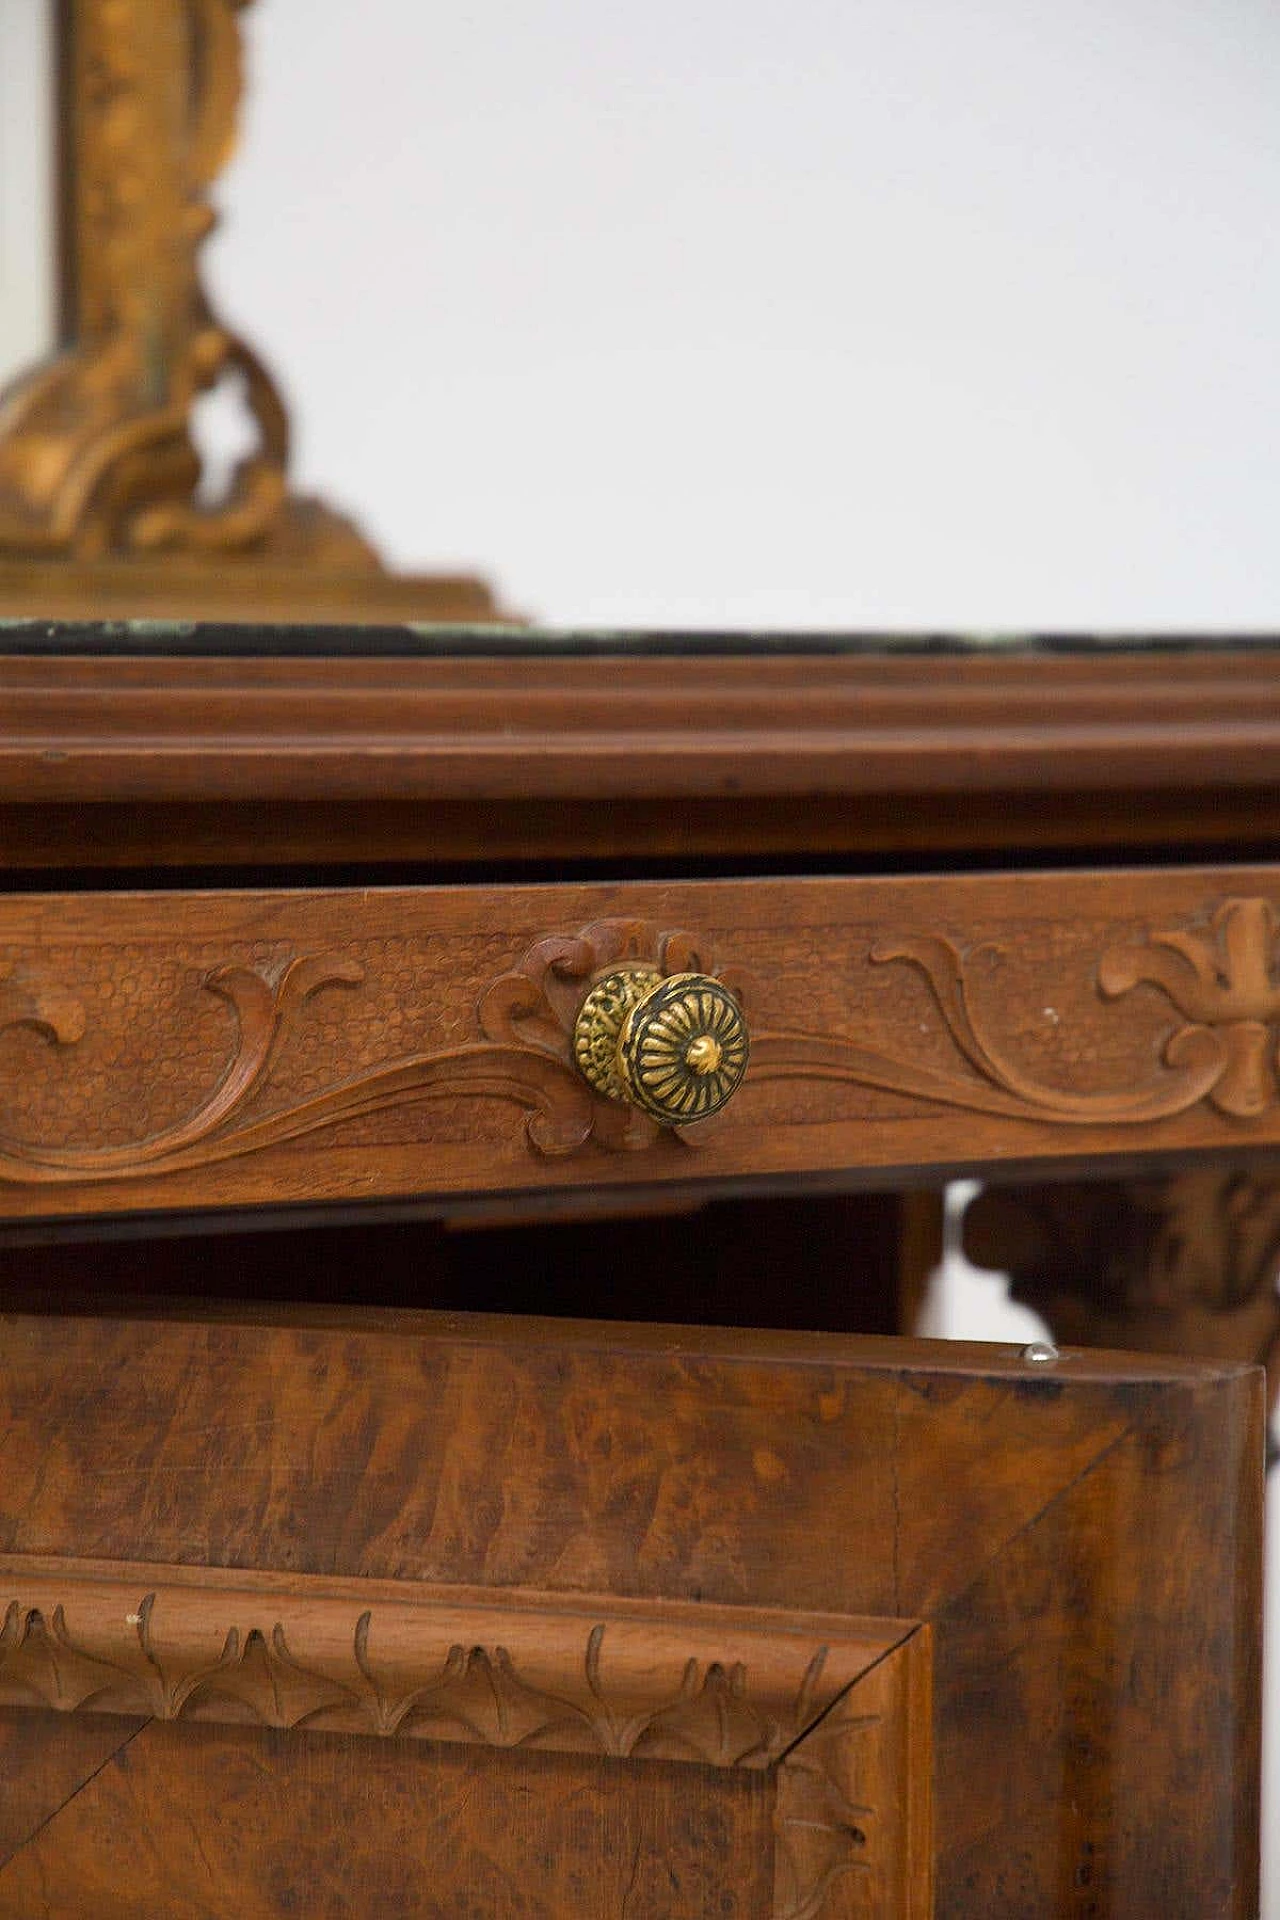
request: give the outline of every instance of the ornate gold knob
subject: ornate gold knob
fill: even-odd
[[[615,1100],[630,1103],[664,1125],[685,1125],[706,1118],[724,1106],[741,1081],[747,1067],[749,1041],[742,1009],[730,990],[710,976],[692,973],[663,976],[651,967],[632,965],[615,969],[595,982],[579,1010],[574,1032],[574,1056],[580,1071],[596,1090]]]

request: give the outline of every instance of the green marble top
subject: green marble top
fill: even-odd
[[[1226,647],[1253,650],[1280,648],[1280,634],[1000,633],[978,634],[881,633],[573,630],[504,626],[251,624],[199,623],[147,620],[76,622],[0,620],[0,655],[27,654],[201,656],[312,656],[377,657],[658,655],[881,654],[1068,654],[1182,652]]]

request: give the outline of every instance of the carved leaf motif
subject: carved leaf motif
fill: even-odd
[[[241,1117],[247,1105],[268,1083],[272,1061],[296,1014],[314,994],[336,985],[359,986],[365,977],[359,964],[343,955],[295,957],[274,981],[254,970],[234,965],[215,969],[204,980],[205,989],[229,1001],[237,1019],[234,1057],[212,1095],[179,1125],[128,1146],[106,1149],[57,1148],[0,1136],[0,1177],[44,1184],[118,1178],[197,1167],[245,1154],[411,1099],[467,1093],[512,1101],[526,1110],[529,1142],[547,1156],[571,1152],[585,1141],[591,1128],[591,1097],[571,1069],[527,1046],[481,1044],[402,1058],[363,1076],[339,1083],[299,1105],[250,1120]]]
[[[879,1724],[880,1715],[854,1713],[848,1693],[794,1749],[779,1772],[775,1818],[776,1864],[774,1920],[813,1920],[822,1912],[832,1888],[851,1874],[870,1874],[876,1858],[876,1809],[848,1797],[851,1749],[867,1731]]]
[[[1099,965],[1099,987],[1105,996],[1117,999],[1143,984],[1158,988],[1192,1024],[1180,1028],[1167,1042],[1165,1060],[1176,1066],[1211,1033],[1225,1055],[1220,1073],[1207,1095],[1215,1107],[1234,1118],[1254,1118],[1276,1100],[1275,1026],[1280,1017],[1280,985],[1275,978],[1276,911],[1269,902],[1259,899],[1230,899],[1212,915],[1213,941],[1179,930],[1154,934],[1146,947],[1117,947],[1104,952]]]
[[[0,1179],[42,1184],[111,1180],[197,1168],[251,1153],[410,1101],[467,1096],[505,1100],[524,1108],[529,1145],[546,1156],[569,1155],[590,1141],[612,1151],[649,1147],[665,1131],[633,1107],[593,1097],[571,1063],[571,1036],[584,981],[621,960],[643,961],[664,972],[711,969],[692,936],[618,919],[537,942],[518,968],[496,980],[479,1001],[480,1041],[438,1052],[404,1056],[325,1089],[294,1106],[245,1117],[269,1083],[271,1064],[296,1012],[318,991],[363,980],[360,965],[345,956],[299,955],[276,977],[240,965],[213,969],[203,984],[231,1004],[236,1020],[235,1053],[214,1091],[185,1121],[141,1141],[113,1149],[61,1148],[0,1136]],[[847,1039],[802,1032],[768,1031],[753,1041],[753,1078],[849,1082],[976,1112],[1065,1125],[1140,1125],[1184,1114],[1204,1099],[1235,1119],[1255,1118],[1276,1101],[1280,984],[1274,979],[1276,914],[1268,902],[1227,901],[1212,917],[1216,945],[1179,931],[1156,934],[1146,947],[1110,947],[1098,961],[1098,991],[1114,1000],[1142,984],[1155,987],[1196,1018],[1167,1035],[1159,1077],[1120,1091],[1077,1094],[1040,1083],[1006,1056],[974,997],[974,962],[1001,950],[990,947],[963,952],[948,940],[928,935],[878,943],[869,954],[872,965],[909,964],[924,976],[964,1070],[950,1071]],[[83,1010],[70,998],[0,982],[0,1024],[26,1022],[67,1043],[83,1031]],[[704,1135],[697,1129],[675,1136],[692,1145]],[[750,984],[724,973],[736,995]]]
[[[1122,1090],[1078,1094],[1038,1082],[1008,1057],[978,1005],[974,981],[980,962],[1003,951],[988,944],[963,951],[944,937],[921,935],[878,942],[869,953],[872,965],[908,964],[924,976],[958,1057],[971,1072],[956,1074],[845,1039],[779,1031],[760,1035],[753,1044],[753,1068],[757,1079],[831,1079],[900,1093],[964,1110],[1071,1126],[1147,1124],[1183,1114],[1205,1100],[1233,1119],[1253,1119],[1274,1105],[1277,1097],[1277,1026],[1280,1022],[1280,982],[1275,977],[1276,912],[1266,900],[1230,900],[1212,915],[1216,945],[1184,931],[1157,932],[1145,946],[1108,947],[1098,959],[1098,992],[1117,1000],[1142,983],[1159,989],[1190,1022],[1172,1029],[1163,1045],[1160,1077]]]
[[[68,1629],[62,1604],[46,1619],[40,1609],[10,1601],[0,1631],[0,1698],[24,1697],[65,1711],[91,1706],[118,1711],[144,1711],[159,1719],[220,1716],[228,1703],[272,1727],[291,1728],[331,1713],[356,1718],[367,1731],[384,1737],[407,1732],[500,1747],[544,1746],[626,1757],[662,1757],[725,1767],[767,1767],[805,1730],[827,1653],[816,1650],[790,1711],[780,1719],[753,1701],[746,1665],[688,1660],[668,1696],[641,1708],[616,1697],[603,1672],[606,1625],[593,1626],[583,1652],[579,1689],[550,1690],[522,1676],[505,1647],[453,1644],[443,1651],[433,1677],[402,1691],[381,1676],[371,1645],[374,1612],[366,1608],[355,1621],[344,1671],[294,1655],[281,1623],[227,1627],[218,1655],[193,1661],[190,1644],[166,1650],[154,1592],[123,1618],[131,1630],[116,1660],[78,1644]]]
[[[68,1633],[62,1605],[56,1606],[48,1620],[38,1608],[23,1610],[15,1600],[8,1605],[0,1632],[0,1685],[10,1699],[13,1692],[60,1712],[90,1708],[109,1695],[114,1705],[123,1688],[127,1696],[117,1711],[138,1704],[136,1688],[129,1694],[132,1678],[128,1669],[77,1646]]]
[[[623,963],[646,964],[663,975],[690,971],[713,972],[706,950],[690,933],[678,930],[662,931],[646,920],[618,918],[594,922],[575,937],[556,936],[534,943],[513,971],[500,977],[482,995],[478,1010],[481,1029],[494,1042],[541,1049],[574,1073],[572,1034],[587,981]],[[705,1137],[705,1129],[664,1128],[632,1105],[592,1098],[590,1109],[590,1139],[611,1151],[632,1151],[650,1148],[667,1134],[690,1146]],[[738,994],[738,977],[724,974],[725,982]]]
[[[332,1581],[305,1578],[288,1597],[290,1628],[271,1616],[279,1597],[278,1574],[202,1575],[174,1568],[134,1607],[136,1569],[16,1558],[6,1560],[5,1584],[31,1578],[40,1604],[12,1597],[0,1623],[0,1703],[302,1728],[558,1751],[775,1772],[775,1920],[835,1919],[846,1907],[823,1903],[852,1874],[883,1873],[881,1815],[865,1801],[880,1794],[885,1765],[879,1744],[864,1744],[870,1729],[897,1729],[897,1715],[880,1712],[884,1695],[860,1693],[867,1676],[885,1673],[884,1629],[901,1633],[901,1623],[870,1622],[821,1644],[777,1615],[677,1606],[697,1652],[681,1650],[681,1629],[664,1602],[653,1617],[638,1602],[618,1601],[619,1615],[586,1626],[579,1600],[517,1592],[499,1603],[489,1590],[442,1589],[438,1598],[403,1598],[390,1586],[382,1603],[354,1610],[355,1595]],[[467,1628],[495,1627],[501,1617],[518,1653],[470,1637]],[[60,1585],[71,1589],[68,1603],[53,1597]],[[712,1653],[721,1636],[731,1658]]]
[[[1076,1094],[1038,1084],[1007,1059],[987,1029],[975,1003],[971,982],[973,960],[998,948],[977,947],[963,957],[949,941],[924,936],[875,946],[870,957],[876,965],[905,960],[926,977],[955,1045],[972,1067],[1012,1102],[1012,1109],[1027,1117],[1043,1117],[1070,1124],[1117,1124],[1147,1122],[1185,1110],[1207,1095],[1221,1075],[1225,1063],[1224,1050],[1214,1034],[1204,1032],[1201,1044],[1187,1048],[1174,1064],[1179,1071],[1176,1080],[1116,1093]]]
[[[283,1729],[296,1728],[326,1711],[347,1706],[358,1698],[353,1689],[296,1661],[290,1654],[282,1627],[277,1622],[268,1635],[258,1628],[249,1629],[242,1642],[238,1628],[229,1631],[223,1657],[213,1668],[189,1676],[181,1685],[172,1718],[184,1713],[199,1714],[204,1708],[228,1701],[239,1702],[264,1724]]]
[[[590,1633],[583,1660],[585,1698],[533,1686],[519,1674],[505,1648],[451,1646],[438,1677],[397,1698],[379,1679],[369,1653],[370,1614],[356,1625],[355,1660],[368,1689],[364,1700],[378,1732],[409,1730],[464,1737],[499,1746],[586,1746],[618,1758],[638,1756],[691,1760],[722,1767],[768,1765],[803,1726],[825,1653],[816,1654],[788,1721],[783,1725],[751,1702],[746,1667],[687,1662],[677,1689],[662,1703],[631,1713],[613,1703],[600,1675],[606,1627],[598,1623]]]
[[[465,1096],[505,1100],[525,1109],[528,1142],[538,1153],[555,1158],[577,1151],[590,1139],[609,1150],[632,1150],[650,1145],[664,1131],[639,1111],[595,1098],[572,1064],[570,1037],[584,977],[619,958],[655,955],[664,966],[672,955],[682,968],[699,957],[690,935],[657,933],[644,922],[599,921],[579,936],[551,936],[531,949],[520,969],[500,977],[484,994],[478,1007],[481,1041],[435,1052],[407,1055],[331,1086],[294,1106],[247,1117],[245,1109],[269,1087],[271,1065],[298,1012],[313,995],[328,988],[363,984],[363,968],[343,954],[297,956],[275,977],[238,964],[215,968],[204,978],[204,988],[229,1002],[237,1021],[234,1055],[212,1094],[181,1123],[143,1140],[114,1148],[53,1147],[0,1135],[0,1179],[47,1185],[121,1179],[187,1170],[239,1157],[410,1101]],[[69,1012],[58,1037],[74,1037]]]

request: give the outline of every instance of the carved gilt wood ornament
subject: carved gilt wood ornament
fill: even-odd
[[[644,1150],[665,1138],[696,1145],[703,1127],[658,1122],[656,1101],[619,1100],[603,1082],[592,1048],[598,1020],[583,1024],[609,982],[626,974],[676,998],[687,975],[709,1007],[716,1046],[734,1047],[735,1086],[745,1064],[745,1023],[759,991],[743,974],[717,967],[694,935],[620,918],[541,940],[482,993],[474,1040],[442,1050],[390,1056],[381,1066],[333,1079],[302,1101],[274,1107],[269,1102],[272,1066],[310,1001],[333,991],[359,992],[366,978],[362,962],[342,953],[301,955],[274,969],[229,963],[206,972],[202,989],[229,1004],[235,1020],[232,1056],[210,1093],[181,1121],[146,1138],[116,1146],[47,1145],[0,1130],[0,1180],[45,1185],[117,1180],[212,1165],[400,1105],[467,1096],[503,1101],[524,1109],[528,1144],[542,1156],[569,1156],[591,1143],[608,1151]],[[835,1035],[769,1028],[753,1034],[747,1081],[843,1082],[917,1097],[924,1102],[1059,1126],[1142,1125],[1185,1113],[1203,1101],[1234,1122],[1248,1123],[1276,1106],[1280,984],[1276,977],[1276,911],[1265,899],[1232,899],[1212,913],[1210,936],[1178,930],[1154,932],[1145,943],[1108,946],[1096,962],[1096,990],[1105,1002],[1118,1002],[1141,986],[1159,993],[1182,1018],[1164,1037],[1157,1071],[1121,1090],[1075,1093],[1040,1083],[1020,1069],[985,1022],[971,985],[976,960],[1000,949],[961,949],[937,936],[881,941],[869,953],[871,966],[913,966],[926,980],[965,1071],[951,1071]],[[0,976],[0,1027],[30,1026],[56,1047],[73,1048],[85,1034],[86,1012],[71,992],[44,988],[34,963]],[[682,1045],[700,1046],[705,1036],[681,1029]],[[696,1066],[683,1063],[684,1080],[696,1081]]]
[[[890,1792],[911,1731],[893,1688],[895,1658],[918,1657],[928,1635],[911,1623],[512,1590],[431,1587],[250,1572],[11,1558],[0,1561],[0,1705],[328,1731],[772,1771],[776,1774],[774,1920],[840,1920],[846,1909],[837,1892],[844,1880],[889,1884],[881,1843],[882,1793]]]
[[[218,318],[201,283],[199,251],[217,221],[208,195],[233,149],[242,87],[241,0],[66,0],[59,18],[63,318],[61,347],[0,394],[0,606],[45,617],[80,592],[90,613],[150,610],[157,590],[166,612],[235,611],[237,586],[245,591],[245,613],[278,608],[284,618],[317,617],[327,606],[365,619],[356,586],[377,604],[419,618],[492,618],[494,605],[482,582],[444,577],[394,581],[356,525],[318,500],[289,491],[290,424],[277,384],[252,347]],[[235,382],[258,439],[219,501],[201,499],[202,464],[192,432],[193,409],[202,393]]]
[[[72,0],[64,64],[75,157],[70,185],[69,261],[75,301],[75,347],[30,374],[9,393],[0,416],[0,553],[99,556],[111,552],[224,554],[273,540],[299,541],[317,554],[341,546],[344,564],[377,570],[377,558],[352,527],[286,496],[287,418],[275,383],[251,349],[216,318],[200,284],[197,252],[216,221],[206,195],[231,152],[242,82],[236,0]],[[229,373],[239,375],[262,443],[239,470],[229,499],[209,511],[194,503],[201,468],[189,431],[194,398]],[[191,89],[178,83],[187,74],[199,79]]]

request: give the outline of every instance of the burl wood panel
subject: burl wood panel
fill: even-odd
[[[8,1317],[0,1323],[0,1409],[6,1430],[0,1545],[6,1553],[152,1563],[242,1588],[251,1569],[272,1570],[290,1608],[312,1579],[470,1584],[506,1607],[515,1589],[668,1608],[675,1637],[691,1603],[714,1633],[716,1607],[920,1620],[932,1636],[933,1710],[917,1633],[841,1698],[856,1720],[864,1686],[893,1668],[899,1724],[933,1727],[937,1905],[940,1915],[1253,1914],[1256,1904],[1262,1381],[1256,1370],[1069,1352],[1051,1371],[1033,1371],[1015,1351],[898,1342],[419,1315],[261,1310],[238,1317],[202,1310],[135,1319]],[[910,1845],[929,1789],[913,1738],[864,1794],[852,1739],[836,1772],[817,1747],[828,1715],[774,1772],[779,1836],[806,1759],[820,1805],[823,1846]],[[863,1877],[850,1868],[804,1914],[844,1920]],[[363,1739],[362,1749],[427,1752],[427,1742]],[[64,1628],[71,1635],[77,1578],[67,1573]],[[825,1855],[796,1871],[823,1881]],[[875,1821],[840,1811],[866,1798]],[[366,1644],[379,1644],[376,1597]]]
[[[62,1716],[52,1724],[48,1716],[12,1707],[0,1708],[0,1869],[43,1828],[62,1806],[72,1801],[146,1723],[145,1717],[103,1717],[91,1713]]]
[[[342,891],[9,897],[0,904],[0,1084],[4,1090],[0,1206],[10,1215],[699,1181],[841,1171],[868,1178],[898,1169],[1280,1145],[1276,939],[1280,871],[1265,868],[1169,872]],[[744,1000],[753,1037],[747,1081],[716,1120],[675,1134],[589,1091],[571,1063],[572,1021],[594,973],[622,959],[718,973]]]
[[[16,1920],[271,1920],[297,1914],[320,1920],[394,1916],[401,1920],[698,1920],[755,1920],[770,1913],[772,1783],[766,1774],[721,1773],[660,1763],[634,1769],[577,1756],[503,1754],[397,1745],[380,1748],[322,1733],[302,1738],[223,1726],[176,1727],[153,1723],[123,1746],[80,1794],[0,1872],[0,1916]]]

